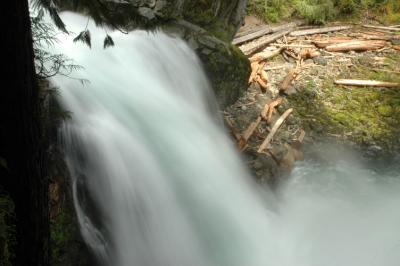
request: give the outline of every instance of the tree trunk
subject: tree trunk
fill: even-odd
[[[32,37],[30,23],[28,4],[28,0],[13,0],[3,2],[2,26],[4,25],[2,32],[3,56],[3,63],[5,67],[2,74],[2,81],[3,87],[0,98],[0,156],[6,160],[8,169],[2,172],[1,184],[10,194],[15,204],[16,222],[16,231],[17,244],[14,265],[25,266],[48,265],[49,258],[48,253],[49,226],[48,211],[48,181],[46,176],[45,155],[43,151],[45,147],[42,142],[42,130],[40,124],[40,105],[38,88],[36,83],[33,59]]]

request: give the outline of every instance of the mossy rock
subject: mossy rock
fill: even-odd
[[[317,86],[311,81],[305,81],[304,90],[298,94],[288,97],[297,114],[301,118],[304,128],[311,130],[313,135],[321,136],[323,138],[329,136],[335,136],[341,140],[351,141],[359,145],[368,147],[376,145],[380,146],[384,152],[400,152],[400,91],[396,89],[372,88],[344,88],[333,84],[333,78],[328,77],[321,87]],[[352,77],[356,79],[372,79],[393,82],[400,82],[400,77],[384,71],[372,70],[363,66],[358,66],[355,70],[351,72]],[[396,68],[397,64],[398,56],[389,56],[388,63],[388,67]],[[319,92],[313,97],[309,97],[312,91]],[[324,129],[317,131],[315,125],[322,126]],[[348,73],[343,73],[345,79]]]

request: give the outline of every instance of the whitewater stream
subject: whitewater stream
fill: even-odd
[[[117,32],[111,33],[116,47],[103,49],[104,30],[95,28],[92,21],[88,23],[92,38],[92,48],[72,41],[74,35],[62,36],[55,48],[84,67],[71,76],[91,81],[83,85],[75,79],[59,76],[52,79],[53,83],[60,88],[60,100],[64,108],[72,112],[72,117],[61,127],[67,162],[73,181],[74,202],[84,240],[97,256],[99,264],[111,266],[400,266],[400,184],[398,172],[378,173],[362,165],[340,158],[334,162],[325,164],[307,160],[298,164],[289,180],[274,193],[254,183],[252,178],[216,116],[217,112],[215,100],[196,54],[181,39],[158,31],[154,32],[134,31],[127,35]],[[71,13],[63,13],[62,17],[71,31],[78,33],[86,26],[87,18]]]

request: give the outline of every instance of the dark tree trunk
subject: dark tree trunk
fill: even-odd
[[[48,182],[45,169],[45,157],[40,118],[40,104],[38,87],[36,83],[33,59],[32,37],[30,23],[28,4],[28,0],[7,0],[2,3],[2,31],[1,36],[3,63],[2,80],[2,89],[0,93],[0,156],[6,160],[8,170],[2,169],[1,183],[11,196],[15,204],[17,239],[16,255],[14,265],[25,266],[48,265],[48,248],[49,230],[48,207]]]

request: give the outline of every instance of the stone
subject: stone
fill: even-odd
[[[327,64],[328,63],[326,58],[322,56],[318,56],[314,58],[313,57],[313,62],[318,65],[321,65],[326,66]]]
[[[154,19],[155,17],[155,15],[153,9],[146,7],[142,7],[138,8],[138,11],[140,15],[150,20]]]

